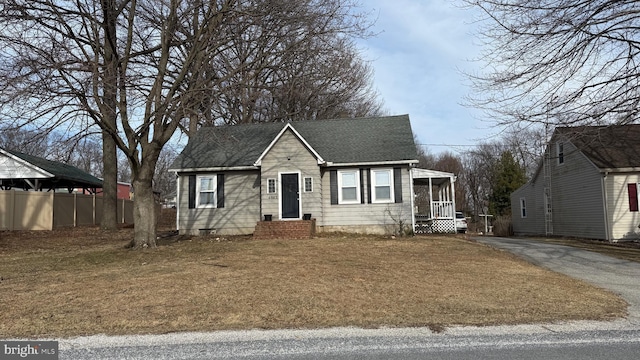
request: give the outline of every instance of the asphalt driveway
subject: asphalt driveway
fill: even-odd
[[[640,263],[619,259],[593,252],[567,246],[538,242],[533,240],[525,239],[490,237],[478,237],[471,239],[491,246],[508,251],[523,258],[536,265],[586,281],[590,283],[618,294],[629,303],[629,322],[634,325],[640,325]]]

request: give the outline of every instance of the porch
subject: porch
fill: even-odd
[[[411,171],[414,198],[413,217],[413,226],[414,232],[418,234],[431,233],[456,233],[455,218],[456,207],[455,200],[455,182],[456,178],[454,174],[450,173],[433,170],[414,168]]]

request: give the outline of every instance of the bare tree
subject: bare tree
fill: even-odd
[[[586,1],[564,0],[544,1],[512,0],[462,0],[465,4],[479,9],[484,16],[478,24],[485,47],[482,60],[487,64],[484,72],[472,76],[476,90],[470,103],[488,110],[498,124],[526,123],[535,124],[585,125],[620,124],[637,122],[640,109],[640,2],[629,0],[594,0]]]
[[[370,36],[368,19],[355,10],[356,2],[349,0],[253,0],[245,3],[243,7],[253,6],[255,10],[248,11],[226,23],[220,31],[230,37],[229,45],[215,56],[211,67],[204,76],[213,79],[224,78],[228,80],[213,83],[209,106],[203,106],[197,121],[213,124],[231,124],[295,120],[308,120],[348,116],[364,116],[380,114],[382,105],[372,87],[372,69],[360,56],[352,38]],[[196,127],[190,121],[188,133],[192,133]]]
[[[284,0],[200,0],[189,2],[174,0],[107,0],[97,3],[91,0],[59,1],[37,0],[0,0],[0,44],[4,50],[0,55],[0,112],[17,122],[32,123],[46,130],[62,126],[86,130],[97,126],[102,133],[105,188],[105,197],[115,201],[118,161],[116,147],[127,157],[131,171],[131,180],[135,189],[134,208],[135,231],[132,247],[155,247],[156,233],[156,219],[153,183],[157,163],[163,148],[178,127],[194,119],[205,118],[216,99],[214,89],[229,85],[236,74],[250,67],[246,64],[237,64],[224,73],[218,72],[220,55],[233,47],[233,35],[226,31],[233,26],[258,26],[265,19],[265,7],[279,5],[284,12],[284,18],[306,17],[307,13],[298,13]],[[352,13],[354,2],[347,0],[298,0],[309,9],[327,4],[337,4],[333,11],[319,18],[327,22]],[[286,49],[286,41],[305,34],[300,29],[286,27],[271,35],[274,46]],[[360,23],[347,21],[333,31],[332,35],[339,38],[357,30]],[[266,60],[258,57],[250,59],[249,64]],[[295,57],[296,49],[290,49],[289,53],[278,52]],[[309,23],[312,30],[319,23]],[[242,19],[254,19],[247,23]]]
[[[24,153],[30,155],[42,157],[47,151],[49,141],[48,134],[37,131],[24,128],[8,126],[2,126],[0,129],[0,148]]]
[[[464,172],[465,183],[464,184],[470,208],[475,216],[479,214],[486,214],[488,211],[488,200],[493,191],[494,175],[493,169],[503,150],[502,144],[498,143],[485,143],[477,146],[465,154],[463,161],[465,165]]]
[[[103,133],[105,189],[105,199],[110,198],[106,179],[117,180],[117,156],[114,144],[123,152],[130,164],[136,196],[134,202],[135,235],[132,243],[134,247],[154,247],[156,238],[156,219],[152,181],[160,151],[174,133],[179,123],[189,113],[185,107],[206,91],[209,84],[201,81],[188,81],[189,74],[209,65],[213,53],[228,40],[219,36],[218,27],[232,15],[237,2],[233,0],[202,1],[194,4],[172,0],[109,0],[98,3],[91,1],[4,1],[0,3],[0,42],[7,51],[3,52],[0,68],[0,101],[4,113],[24,122],[41,123],[48,128],[61,124],[86,128],[97,125]],[[23,111],[26,103],[30,111]]]

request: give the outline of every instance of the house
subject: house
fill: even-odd
[[[177,176],[177,228],[180,233],[195,234],[212,231],[221,234],[253,234],[258,223],[314,220],[317,231],[340,231],[366,233],[389,233],[405,227],[410,230],[415,223],[413,203],[413,168],[418,161],[409,116],[403,115],[387,117],[251,124],[230,126],[204,127],[192,138],[170,168]]]
[[[640,124],[630,125],[562,127],[556,129],[548,145],[544,160],[531,180],[511,195],[513,229],[516,235],[551,235],[590,238],[611,241],[638,239],[640,232],[640,215],[638,211],[638,184],[640,180]]]

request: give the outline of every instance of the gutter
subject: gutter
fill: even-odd
[[[334,166],[337,167],[339,166],[344,167],[370,166],[377,165],[410,165],[419,163],[419,160],[399,160],[397,161],[388,161],[368,162],[364,162],[342,163],[327,162],[324,164],[328,167]]]
[[[259,170],[260,168],[256,166],[236,166],[234,167],[211,167],[189,168],[184,168],[170,169],[167,171],[176,173],[189,172],[215,172],[241,170]]]

